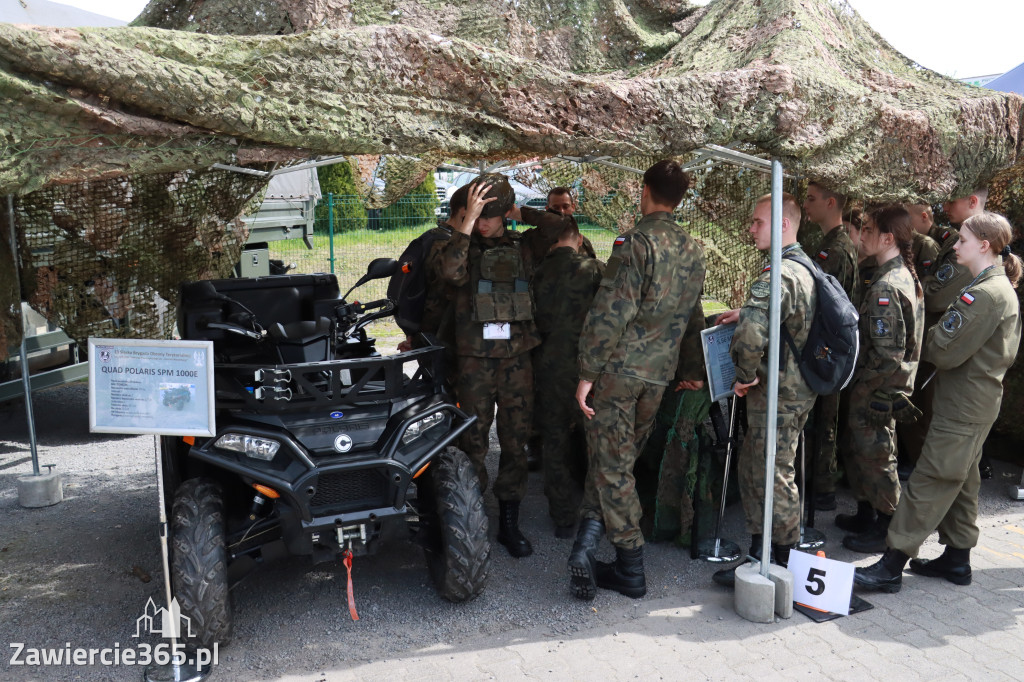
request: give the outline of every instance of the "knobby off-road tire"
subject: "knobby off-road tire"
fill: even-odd
[[[490,543],[488,537],[488,524],[477,475],[466,454],[454,447],[449,447],[435,457],[429,470],[430,476],[426,492],[431,518],[424,520],[431,529],[431,541],[425,545],[427,564],[436,587],[441,596],[453,602],[463,602],[473,599],[481,593],[486,583],[490,562]]]
[[[174,496],[171,521],[172,548],[170,569],[174,594],[180,607],[182,616],[187,616],[191,621],[182,620],[181,641],[191,647],[211,647],[215,641],[224,646],[230,643],[232,636],[232,618],[227,571],[228,559],[225,536],[224,507],[221,486],[207,478],[194,478],[182,482]],[[194,636],[189,637],[188,624]]]

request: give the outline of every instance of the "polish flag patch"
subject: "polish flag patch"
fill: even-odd
[[[827,259],[829,254],[828,250],[823,250],[818,253],[818,257],[823,260]]]
[[[926,261],[922,261],[922,266],[926,268],[930,267],[932,265],[932,261],[930,260],[924,260]]]
[[[887,297],[882,297],[878,298],[878,305],[883,306],[888,306],[890,303],[890,299]]]
[[[764,272],[769,271],[771,266],[770,265],[766,265],[762,270],[762,272]]]
[[[617,246],[625,242],[626,238],[624,236],[620,236],[615,239],[613,243],[613,246]]]
[[[961,295],[961,300],[965,302],[967,305],[971,305],[975,300],[975,296],[967,292]]]
[[[949,237],[951,231],[947,230],[943,233],[941,240],[944,241]]]

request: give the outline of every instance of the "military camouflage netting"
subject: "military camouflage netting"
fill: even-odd
[[[418,183],[436,163],[602,155],[639,168],[645,160],[687,154],[707,144],[735,145],[763,156],[777,156],[796,177],[816,177],[854,195],[879,199],[943,199],[974,187],[1021,158],[1022,97],[972,88],[921,68],[895,52],[843,2],[824,0],[716,0],[699,9],[682,0],[574,0],[565,2],[486,0],[153,0],[133,27],[76,30],[0,25],[0,88],[6,105],[1,114],[0,192],[14,195],[17,246],[22,262],[22,290],[60,325],[78,317],[93,334],[93,313],[54,314],[76,306],[109,314],[105,333],[157,335],[166,329],[166,312],[138,314],[126,329],[102,300],[106,286],[131,299],[136,289],[165,296],[171,278],[223,274],[244,240],[243,228],[218,225],[259,195],[264,179],[208,170],[215,162],[261,169],[327,155],[347,155],[362,180],[366,205],[382,207]],[[713,291],[727,302],[742,294],[753,250],[735,237],[752,198],[768,188],[760,173],[701,169],[696,196],[682,210],[708,249]],[[638,176],[617,175],[606,166],[582,164],[577,179],[585,191],[584,210],[610,229],[632,223]],[[108,204],[142,211],[150,192],[173,217],[163,222],[154,208],[111,245],[97,219],[111,212],[91,208],[69,223],[57,202],[84,207],[100,186]],[[0,355],[20,334],[6,237],[0,252]],[[46,254],[75,247],[80,265],[64,269]],[[34,239],[55,241],[37,250]]]

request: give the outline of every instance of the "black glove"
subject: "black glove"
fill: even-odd
[[[892,410],[893,416],[897,422],[911,423],[915,422],[924,414],[910,401],[908,396],[902,393],[896,393],[892,400]]]
[[[876,390],[872,394],[869,400],[866,412],[865,419],[869,425],[878,427],[891,426],[893,415],[893,401],[889,394],[880,390]]]

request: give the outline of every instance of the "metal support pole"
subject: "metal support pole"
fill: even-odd
[[[25,396],[25,406],[29,438],[29,443],[33,469],[33,475],[37,476],[41,475],[38,457],[32,398],[32,391],[26,339],[23,328],[21,347],[21,359],[22,377]]]
[[[774,481],[777,441],[777,426],[780,340],[782,206],[782,164],[776,159],[772,159],[771,198],[770,290],[769,299],[769,338],[767,384],[766,448],[765,467],[764,514],[762,532],[762,553],[760,573],[767,580],[769,575],[770,553],[773,523]]]
[[[721,539],[721,526],[725,511],[735,427],[737,404],[738,399],[735,395],[731,397],[730,417],[724,464],[723,481],[721,492],[720,508],[716,522],[715,536],[712,543],[705,541],[700,543],[700,556],[707,561],[714,563],[733,561],[741,557],[739,547],[734,543]],[[696,524],[693,533],[697,531]]]
[[[335,271],[334,232],[334,220],[333,201],[334,197],[333,193],[328,193],[328,225],[329,229],[330,271],[333,275]]]

